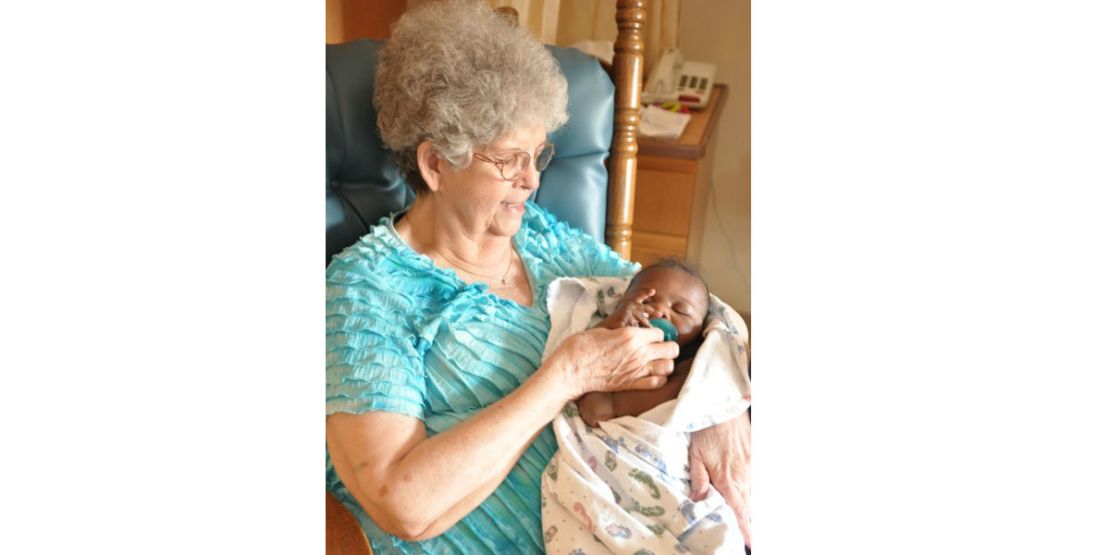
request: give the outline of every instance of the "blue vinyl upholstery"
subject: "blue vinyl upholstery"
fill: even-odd
[[[326,236],[327,260],[354,242],[383,216],[408,206],[416,196],[404,182],[391,154],[381,143],[372,98],[374,71],[383,41],[364,39],[326,47],[327,86],[326,133]],[[565,126],[551,135],[550,139],[555,145],[556,155],[542,177],[534,200],[561,219],[604,241],[608,175],[606,166],[613,130],[614,86],[596,59],[572,49],[548,46],[567,79],[570,119]]]

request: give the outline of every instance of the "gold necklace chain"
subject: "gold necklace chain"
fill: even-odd
[[[456,268],[466,273],[489,280],[497,279],[502,286],[509,284],[507,279],[512,267],[514,250],[510,244],[507,260],[507,264],[505,270],[501,276],[483,274],[471,271],[464,268],[458,263],[452,263]]]

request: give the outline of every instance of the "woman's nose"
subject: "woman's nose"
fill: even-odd
[[[533,190],[539,187],[540,183],[540,173],[536,168],[534,163],[528,163],[517,179],[518,185],[528,190]]]

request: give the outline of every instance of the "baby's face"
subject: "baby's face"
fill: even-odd
[[[653,268],[639,274],[631,287],[625,292],[625,297],[631,297],[638,292],[654,289],[656,293],[641,304],[650,312],[649,318],[660,318],[668,320],[674,325],[678,333],[678,345],[683,346],[700,336],[708,309],[708,299],[706,291],[701,282],[695,277],[679,269],[667,268]]]

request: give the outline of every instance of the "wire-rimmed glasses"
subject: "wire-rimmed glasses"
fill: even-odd
[[[473,153],[473,157],[479,160],[490,163],[497,167],[503,179],[507,181],[515,181],[523,172],[532,161],[532,157],[528,152],[518,151],[513,153],[507,159],[499,159],[490,157],[477,153]],[[554,156],[554,145],[548,142],[535,157],[535,167],[538,173],[544,171]]]

